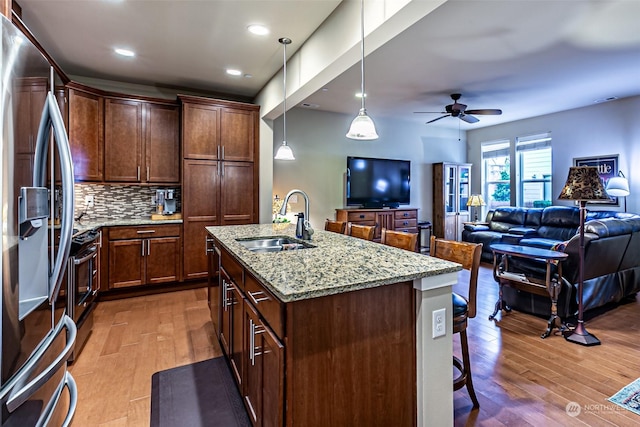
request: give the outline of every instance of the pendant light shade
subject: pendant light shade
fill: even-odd
[[[274,158],[276,160],[295,160],[295,158],[292,149],[287,145],[286,138],[286,110],[287,112],[286,103],[286,46],[292,42],[289,38],[284,37],[277,40],[284,46],[283,53],[283,89],[284,99],[283,104],[284,108],[283,115],[283,140],[282,144],[278,149]]]
[[[361,108],[358,114],[354,119],[346,136],[348,138],[358,140],[374,140],[378,138],[374,123],[372,119],[367,114],[365,106],[365,98],[366,94],[365,90],[364,47],[364,0],[361,0],[361,93]]]

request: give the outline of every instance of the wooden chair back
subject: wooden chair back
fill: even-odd
[[[347,234],[350,236],[370,241],[373,240],[375,228],[375,226],[368,226],[348,223],[347,228]]]
[[[346,222],[342,221],[335,221],[327,219],[325,222],[325,230],[337,233],[344,234],[346,230]]]
[[[473,318],[476,314],[476,302],[478,273],[483,243],[476,243],[453,241],[431,236],[430,247],[430,255],[434,257],[458,263],[462,265],[463,269],[469,270],[470,274],[468,293],[468,318]]]
[[[418,234],[399,231],[388,230],[383,228],[381,232],[381,243],[387,245],[415,252],[416,248]]]

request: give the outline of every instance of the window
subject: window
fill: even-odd
[[[516,138],[516,151],[517,165],[516,169],[517,195],[517,206],[524,207],[545,207],[552,204],[552,158],[551,137],[550,133],[544,133],[530,136]]]
[[[486,205],[486,209],[491,210],[497,207],[510,205],[510,140],[501,140],[490,142],[482,143],[481,147],[482,157],[482,182],[483,194]]]

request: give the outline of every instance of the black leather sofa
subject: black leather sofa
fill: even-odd
[[[640,215],[610,211],[587,211],[585,227],[585,260],[583,302],[585,311],[621,301],[625,298],[640,291]],[[563,249],[569,256],[563,263],[563,284],[558,303],[558,314],[564,318],[574,315],[577,309],[577,297],[576,293],[579,270],[579,208],[553,206],[541,209],[530,209],[509,207],[499,208],[487,215],[487,226],[468,226],[463,232],[463,240],[483,243],[483,260],[493,262],[490,245],[501,241],[550,249],[559,243],[566,242]],[[547,317],[550,313],[550,302],[549,298],[505,287],[503,293],[508,304],[519,310]],[[513,257],[510,262],[510,269],[544,278],[545,268],[544,262]]]

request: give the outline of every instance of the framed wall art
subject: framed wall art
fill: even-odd
[[[598,168],[599,175],[602,180],[605,188],[609,179],[618,175],[618,154],[614,155],[610,155],[578,158],[573,158],[574,166],[594,166]],[[609,196],[609,200],[595,201],[590,201],[587,203],[594,204],[619,205],[618,197]]]

